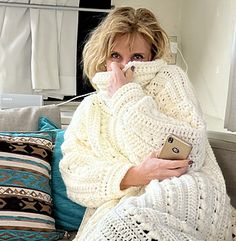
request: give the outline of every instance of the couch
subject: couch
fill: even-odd
[[[3,133],[3,139],[5,138],[4,133],[22,133],[26,134],[27,138],[28,133],[37,132],[39,131],[39,119],[41,122],[40,135],[48,131],[53,136],[54,146],[53,152],[60,150],[60,145],[55,144],[56,139],[55,135],[63,134],[63,130],[61,128],[60,111],[59,107],[52,105],[47,106],[37,107],[28,107],[16,109],[0,110],[0,134]],[[219,165],[222,170],[226,183],[227,192],[231,199],[232,206],[236,207],[236,172],[235,174],[236,167],[236,135],[232,134],[228,134],[209,132],[208,137]],[[59,225],[59,229],[68,229],[63,239],[61,234],[59,240],[72,240],[76,233],[77,226],[81,223],[77,222],[75,226],[66,226],[63,219],[64,217],[67,223],[68,218],[67,214],[73,217],[69,212],[61,213],[61,210],[58,217],[59,221],[55,223]],[[84,207],[76,206],[71,206],[71,210],[73,213],[77,209],[81,209],[79,213],[74,215],[81,219],[84,211]],[[58,201],[54,200],[56,205],[66,198],[66,192],[64,196],[59,198]],[[50,238],[46,238],[41,240],[53,240],[55,237],[59,238],[59,236],[51,236]],[[60,179],[56,179],[56,188],[59,184]],[[56,178],[59,178],[58,169],[56,173]],[[52,173],[53,173],[55,166],[52,165]],[[11,235],[20,235],[13,232]],[[60,155],[53,153],[59,158],[60,158]],[[68,199],[66,205],[71,205],[69,203]],[[2,184],[0,179],[0,186],[5,184]],[[56,198],[58,193],[56,193],[54,198]],[[55,210],[56,215],[59,210]],[[3,146],[1,143],[6,143],[1,141],[0,145]],[[40,117],[44,117],[43,121]],[[50,137],[42,137],[46,139]],[[17,239],[11,239],[9,240],[18,240]],[[18,134],[17,136],[13,138],[18,138]],[[51,120],[48,123],[47,120]],[[51,188],[54,188],[52,184]],[[62,206],[58,207],[62,209]],[[60,193],[61,195],[61,188]],[[1,229],[0,234],[1,236]]]
[[[60,109],[55,105],[47,105],[49,106],[19,108],[4,110],[0,110],[0,210],[0,218],[4,220],[6,213],[8,217],[5,221],[4,225],[0,225],[0,240],[19,241],[19,237],[23,240],[29,241],[38,240],[43,241],[56,240],[65,236],[65,240],[72,240],[76,233],[83,215],[85,208],[79,205],[74,203],[67,198],[65,187],[59,172],[59,162],[62,155],[60,150],[60,146],[63,141],[64,130],[60,128],[61,122]],[[24,221],[28,221],[36,225],[26,227]],[[18,223],[11,226],[12,219]],[[13,212],[18,212],[17,217]],[[17,163],[17,169],[13,166]],[[55,231],[55,223],[57,228]]]

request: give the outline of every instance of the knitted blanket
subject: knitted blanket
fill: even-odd
[[[124,86],[117,91],[111,99],[107,94],[106,89],[110,76],[109,72],[99,73],[94,77],[93,81],[100,91],[89,99],[86,104],[88,108],[86,126],[91,126],[91,130],[86,138],[91,140],[93,150],[104,159],[114,156],[119,157],[122,163],[138,164],[149,153],[160,149],[167,136],[172,133],[192,144],[193,148],[189,157],[193,162],[187,173],[178,178],[173,178],[162,181],[154,180],[143,189],[138,192],[136,196],[125,198],[121,196],[114,196],[114,200],[122,200],[114,202],[95,222],[89,222],[82,235],[75,240],[115,240],[154,240],[166,241],[171,240],[187,240],[195,241],[199,240],[216,241],[224,240],[228,241],[232,240],[232,224],[236,221],[232,217],[232,208],[227,194],[223,176],[207,139],[205,126],[200,109],[187,76],[178,66],[169,66],[162,60],[148,62],[131,62],[125,68],[135,65],[134,81]],[[69,182],[65,176],[65,183]],[[80,109],[86,109],[85,105]]]

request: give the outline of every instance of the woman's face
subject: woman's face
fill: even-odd
[[[114,41],[114,46],[112,50],[111,49],[111,54],[106,61],[106,63],[107,71],[108,71],[112,70],[110,66],[112,62],[117,62],[121,64],[124,67],[128,62],[133,61],[150,61],[151,59],[151,47],[149,43],[145,40],[141,34],[136,34],[136,35],[133,41],[132,42],[132,38],[130,38],[126,35],[117,36]]]

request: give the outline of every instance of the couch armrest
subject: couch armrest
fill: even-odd
[[[225,179],[227,191],[231,199],[231,203],[235,208],[236,206],[236,155],[236,142],[232,141],[214,138],[210,137],[209,140],[210,143],[217,160],[218,163],[222,171],[223,175]]]

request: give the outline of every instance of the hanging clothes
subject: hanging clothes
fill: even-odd
[[[57,17],[57,10],[37,9],[30,8],[30,23],[31,27],[32,47],[31,49],[32,53],[31,60],[32,82],[32,86],[34,90],[39,91],[47,89],[60,89],[58,58],[59,60],[58,45],[58,40]],[[48,4],[55,5],[55,1],[46,0],[48,1],[32,0],[31,3],[34,4]]]
[[[31,59],[33,89],[38,92],[50,97],[61,98],[65,95],[76,95],[76,57],[77,41],[78,19],[78,11],[44,10],[46,9],[30,9],[32,37],[32,61]],[[32,0],[31,3],[38,4],[62,5],[67,6],[79,6],[79,0]]]
[[[31,33],[29,21],[29,11],[25,8],[21,8],[5,7],[1,6],[0,9],[0,93],[32,93],[31,72],[30,68],[31,56]],[[14,2],[21,3],[28,3],[28,0],[18,0]]]
[[[66,95],[76,95],[76,75],[77,59],[76,61],[77,50],[78,11],[67,11],[57,10],[9,7],[2,7],[1,5],[0,10],[0,93],[23,93],[27,94],[38,93],[48,96],[62,98]],[[65,5],[70,6],[79,6],[79,0],[31,0],[31,4]],[[19,0],[13,2],[24,3],[28,3],[28,0]]]

